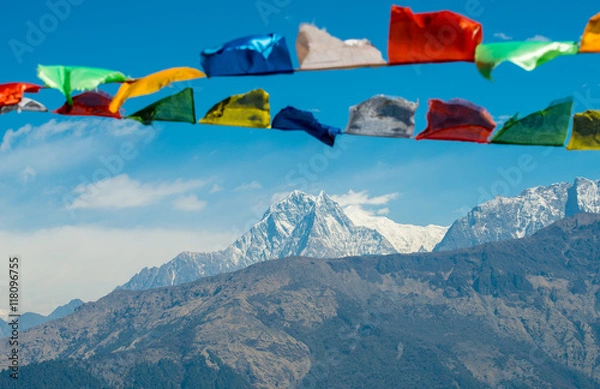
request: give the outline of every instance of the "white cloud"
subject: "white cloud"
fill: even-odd
[[[173,202],[173,207],[175,210],[188,211],[199,211],[205,208],[208,202],[199,200],[196,195],[190,195],[189,196],[185,196],[179,198]]]
[[[363,223],[367,220],[371,220],[372,217],[376,215],[383,216],[389,214],[390,210],[386,207],[378,209],[373,209],[379,206],[383,206],[396,199],[399,197],[399,193],[390,193],[375,197],[369,197],[368,191],[364,190],[360,192],[355,192],[349,189],[348,193],[341,195],[335,195],[331,196],[333,200],[340,204],[348,216],[356,223]]]
[[[59,121],[53,119],[43,124],[35,127],[28,124],[17,130],[10,129],[5,132],[2,143],[0,146],[0,151],[5,152],[11,150],[14,145],[22,146],[29,145],[46,141],[58,135],[71,135],[75,137],[83,137],[100,133],[114,137],[122,137],[141,132],[150,135],[155,132],[149,128],[145,128],[139,123],[135,121],[124,121],[104,119],[73,120]]]
[[[79,168],[86,162],[92,162],[97,164],[100,157],[107,157],[120,154],[124,147],[129,148],[129,156],[137,154],[137,145],[151,143],[157,131],[151,127],[145,127],[136,121],[126,120],[95,119],[58,121],[54,119],[39,126],[26,125],[16,130],[10,129],[4,133],[0,147],[0,175],[7,174],[19,174],[28,167],[36,171],[38,176],[74,168]]]
[[[378,215],[385,215],[389,214],[390,211],[389,208],[381,208],[383,209],[379,209],[376,213]]]
[[[223,189],[220,185],[216,184],[215,183],[209,192],[210,193],[216,193],[222,191]]]
[[[552,40],[549,38],[539,34],[532,37],[526,39],[526,41],[534,41],[545,42],[549,42]]]
[[[356,224],[361,225],[365,225],[366,221],[372,220],[376,213],[371,210],[364,209],[361,205],[347,205],[343,207],[343,209],[347,216]]]
[[[21,173],[21,179],[24,184],[26,184],[30,182],[35,178],[37,174],[35,170],[34,169],[30,167],[26,167]]]
[[[243,184],[234,189],[236,191],[245,191],[261,189],[262,187],[260,183],[256,181],[252,181],[252,182]]]
[[[179,179],[173,182],[145,183],[131,179],[126,173],[121,175],[105,179],[94,183],[82,184],[78,185],[73,191],[76,197],[66,209],[121,209],[126,208],[141,207],[157,203],[164,198],[174,195],[183,194],[197,188],[204,186],[207,182],[200,180],[192,180],[186,181]]]
[[[502,32],[498,33],[494,33],[494,37],[496,37],[503,40],[510,40],[514,39],[510,36],[509,36]]]
[[[349,190],[348,194],[339,195],[335,195],[331,196],[336,202],[342,206],[355,205],[384,205],[388,203],[393,200],[397,199],[399,195],[397,192],[375,197],[369,197],[368,192],[364,190],[360,192],[354,192],[353,190]]]
[[[22,127],[16,131],[10,129],[6,131],[3,137],[2,143],[0,146],[0,152],[5,152],[11,150],[12,146],[13,140],[18,139],[28,134],[32,129],[31,125],[27,124],[26,126]]]
[[[115,287],[128,281],[130,277],[145,267],[159,266],[173,258],[183,251],[209,252],[225,248],[236,238],[231,232],[221,233],[212,231],[157,229],[108,229],[95,226],[65,226],[56,228],[27,232],[0,231],[0,252],[6,255],[20,255],[22,264],[21,278],[25,287],[20,309],[24,311],[32,311],[47,314],[59,305],[64,304],[74,298],[80,298],[85,301],[97,299],[112,291]],[[7,296],[7,272],[0,272],[0,296]]]

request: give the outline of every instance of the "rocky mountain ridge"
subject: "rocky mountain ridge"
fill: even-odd
[[[355,256],[418,251],[430,251],[441,239],[448,228],[432,225],[425,227],[398,224],[385,217],[363,217],[353,221],[336,202],[323,192],[316,196],[294,190],[285,198],[271,205],[259,222],[227,248],[217,252],[207,253],[184,252],[160,267],[145,268],[119,288],[125,289],[140,290],[175,285],[196,280],[202,277],[233,271],[263,261],[294,256],[307,256],[317,258]]]
[[[600,180],[595,181],[584,178],[576,178],[573,184],[567,183],[558,183],[547,186],[540,186],[527,189],[517,196],[513,197],[497,197],[473,208],[466,216],[455,221],[439,244],[435,247],[433,251],[442,251],[474,246],[483,243],[520,238],[531,235],[541,229],[557,221],[581,212],[594,213],[600,213]]]
[[[303,387],[310,388],[487,387],[590,388],[600,387],[600,215],[581,213],[555,223],[526,238],[487,244],[455,251],[325,259],[298,257],[260,262],[241,270],[171,287],[140,291],[118,290],[64,318],[43,324],[23,334],[22,362],[43,368],[45,361],[60,361],[59,373],[75,366],[102,384],[117,388],[141,387],[130,382],[168,382],[178,388],[198,363],[215,371],[221,366],[229,368],[249,386],[257,388]],[[0,343],[0,354],[7,355],[6,345]]]

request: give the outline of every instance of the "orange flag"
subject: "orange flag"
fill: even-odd
[[[37,93],[43,87],[38,85],[27,83],[16,82],[12,83],[0,84],[0,107],[4,106],[13,105],[19,103],[23,97],[24,92],[33,93]]]
[[[409,7],[402,7],[393,5],[391,13],[388,48],[389,64],[404,64],[427,63],[461,61],[474,62],[476,48],[482,41],[482,28],[481,24],[459,14],[449,11],[443,11],[414,14]]]
[[[582,38],[579,52],[584,53],[594,53],[600,52],[600,12],[590,19],[586,27]]]

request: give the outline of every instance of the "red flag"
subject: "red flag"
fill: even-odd
[[[449,11],[443,11],[414,14],[409,7],[402,7],[393,5],[391,13],[388,48],[389,64],[406,64],[460,61],[474,62],[475,52],[476,47],[482,42],[482,25],[462,15]]]
[[[111,96],[102,92],[98,92],[88,91],[73,97],[73,105],[66,103],[60,108],[52,112],[63,115],[82,116],[93,116],[110,117],[120,119],[121,117],[120,112],[114,113],[110,112],[109,107],[112,100]]]
[[[5,84],[0,84],[0,107],[7,105],[12,105],[17,104],[22,100],[24,92],[33,93],[38,93],[42,86],[37,85],[28,83],[7,83]]]
[[[429,102],[429,110],[427,114],[428,127],[415,138],[418,140],[426,139],[437,140],[445,140],[484,143],[489,143],[488,139],[496,126],[496,124],[489,113],[484,108],[461,99],[452,99],[447,102],[444,102],[438,99],[431,99]]]

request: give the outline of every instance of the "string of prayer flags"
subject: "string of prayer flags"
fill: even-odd
[[[579,52],[584,53],[600,53],[600,12],[590,19],[584,31],[581,41]]]
[[[533,113],[520,120],[517,114],[507,121],[504,125],[491,139],[491,143],[549,146],[563,146],[568,133],[573,103],[573,97],[552,102],[548,108]]]
[[[385,96],[386,95],[377,95],[361,103],[350,108],[349,122],[344,132],[346,134],[369,136],[397,138],[409,138],[413,136],[415,123],[414,117],[418,104],[401,98]]]
[[[292,62],[285,38],[277,34],[269,34],[267,35],[255,35],[241,38],[231,41],[216,49],[204,49],[201,54],[201,64],[208,77],[221,76],[254,75],[262,75],[280,73],[294,73]]]
[[[270,128],[271,120],[270,115],[269,94],[261,89],[257,89],[244,94],[240,94],[231,96],[213,106],[199,122],[203,124],[209,124],[229,126],[264,128]]]
[[[47,108],[42,104],[34,100],[30,99],[24,96],[18,103],[9,105],[0,106],[0,114],[4,114],[15,111],[19,113],[23,111],[28,112],[48,112]]]
[[[447,102],[444,102],[438,99],[433,99],[429,101],[429,109],[427,115],[428,126],[424,131],[417,135],[416,139],[442,140],[472,142],[481,143],[489,143],[488,139],[496,126],[496,124],[489,113],[484,108],[462,99],[452,99]]]
[[[576,113],[574,116],[572,136],[568,145],[567,146],[567,150],[600,150],[600,110],[588,110],[582,113]]]
[[[47,66],[39,65],[37,70],[39,78],[49,87],[60,90],[66,96],[68,104],[72,104],[71,91],[85,91],[94,90],[100,85],[105,83],[120,82],[125,82],[129,79],[123,73],[111,70],[97,68],[66,66]]]
[[[131,83],[126,83],[122,84],[112,101],[109,108],[111,112],[117,112],[127,99],[137,97],[154,93],[174,82],[185,81],[201,78],[207,76],[202,72],[192,67],[175,67],[157,72],[136,80]]]
[[[66,103],[60,108],[52,112],[53,113],[72,116],[90,116],[109,117],[117,119],[121,119],[121,116],[118,112],[114,113],[109,110],[109,105],[112,99],[111,96],[103,92],[88,91],[81,94],[77,95],[72,98],[72,104]]]
[[[341,129],[323,124],[318,121],[311,112],[299,110],[293,107],[289,106],[280,111],[273,119],[272,128],[282,130],[303,130],[320,141],[328,145],[333,147],[335,141],[335,137],[341,133]]]
[[[127,117],[129,119],[136,120],[146,125],[150,125],[154,121],[186,122],[192,124],[196,123],[193,88],[187,88],[182,91],[173,95],[164,98]]]
[[[479,45],[476,50],[475,61],[479,71],[486,79],[492,80],[491,76],[492,70],[503,62],[508,61],[528,71],[530,71],[543,64],[557,57],[565,55],[573,55],[578,53],[578,46],[576,42],[550,42],[528,41],[526,42],[504,42],[485,44]]]
[[[383,58],[381,52],[377,49],[366,39],[352,39],[343,41],[329,34],[324,29],[320,29],[314,25],[303,23],[300,26],[296,41],[296,50],[301,70],[336,69],[386,65],[387,63]]]
[[[483,34],[481,24],[457,13],[446,11],[431,12],[414,14],[410,8],[393,5],[391,11],[388,47],[389,64],[407,64],[461,61],[473,62],[475,57],[475,49],[482,41]]]
[[[14,105],[18,103],[22,100],[24,93],[38,93],[39,91],[43,87],[35,84],[19,82],[0,84],[0,107]]]

